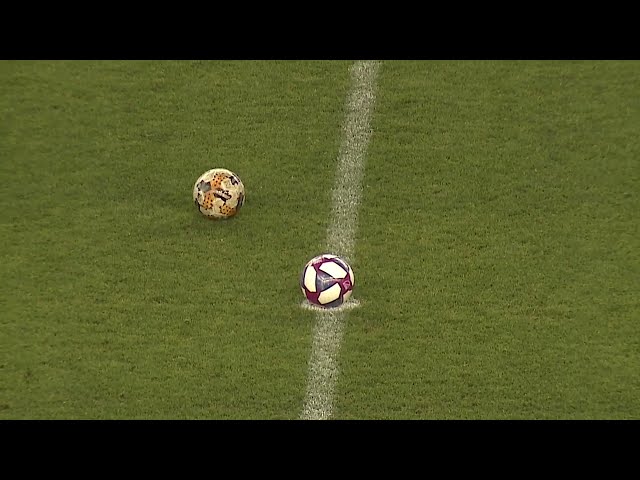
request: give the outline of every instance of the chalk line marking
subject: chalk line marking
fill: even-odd
[[[353,255],[362,185],[366,154],[371,134],[370,119],[375,102],[376,79],[380,64],[378,61],[357,61],[350,67],[351,85],[346,102],[346,113],[343,125],[341,146],[339,151],[335,185],[332,194],[332,205],[331,220],[327,233],[327,253],[338,255],[350,262]],[[338,374],[337,358],[343,334],[346,309],[321,309],[316,315],[309,369],[307,389],[301,419],[328,419],[332,416],[334,392]]]
[[[332,312],[340,312],[353,309],[361,305],[358,299],[351,299],[338,307],[336,307],[331,309]],[[301,308],[308,310],[315,311],[319,313],[326,312],[329,310],[316,305],[315,305],[306,300],[301,303]]]

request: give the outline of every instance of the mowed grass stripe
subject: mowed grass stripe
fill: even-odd
[[[327,236],[327,253],[337,254],[350,262],[353,254],[362,181],[367,149],[371,134],[370,119],[375,102],[375,89],[379,62],[371,61],[360,61],[353,64],[351,68],[352,86],[346,102],[346,113],[336,175],[336,184],[333,190],[331,218]],[[336,361],[342,337],[345,311],[329,311],[317,311],[309,369],[307,393],[301,419],[329,419],[332,414],[334,389],[338,374]]]

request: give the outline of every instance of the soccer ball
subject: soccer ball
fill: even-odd
[[[336,255],[328,254],[324,254],[315,257],[308,262],[303,269],[300,281],[302,292],[310,303],[325,308],[333,308],[341,305],[348,300],[352,293],[354,285],[354,275],[353,271],[346,261]]]
[[[222,219],[231,217],[237,214],[244,203],[245,197],[245,191],[244,186],[239,177],[229,170],[220,168],[216,168],[207,171],[200,176],[195,183],[193,190],[193,197],[197,210],[206,217],[212,219]]]

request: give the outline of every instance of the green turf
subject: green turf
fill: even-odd
[[[324,249],[351,62],[1,61],[0,74],[0,419],[27,418],[298,418],[303,405],[314,315],[299,308],[298,274],[306,261]],[[640,62],[385,62],[381,66],[353,264],[360,307],[349,311],[340,356],[335,418],[640,418],[640,197]],[[247,188],[247,202],[235,219],[214,223],[199,216],[191,201],[192,184],[203,171],[215,167],[229,168],[238,174]]]
[[[337,416],[346,418],[640,418],[640,231],[638,222],[640,182],[640,102],[640,62],[386,62],[381,78],[372,142],[369,152],[356,257],[362,308],[351,313],[342,352],[343,371],[339,390]]]
[[[303,402],[312,321],[299,310],[298,273],[308,256],[322,248],[327,219],[327,205],[338,147],[343,104],[348,86],[348,64],[313,62],[5,62],[1,62],[2,160],[2,340],[0,348],[0,417],[8,418],[295,418]],[[232,222],[211,222],[198,215],[190,196],[196,178],[209,167],[227,167],[239,175],[248,189],[246,206]]]

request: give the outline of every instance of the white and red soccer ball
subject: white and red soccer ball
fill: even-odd
[[[352,269],[344,259],[332,254],[324,254],[315,257],[308,262],[303,269],[300,281],[302,291],[308,301],[314,305],[325,308],[332,308],[339,307],[348,300],[352,293],[354,286],[354,274]]]

